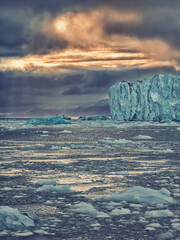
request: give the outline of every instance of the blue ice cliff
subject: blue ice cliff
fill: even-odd
[[[163,122],[172,121],[180,121],[180,74],[175,75],[165,74],[160,74],[150,78],[146,78],[142,81],[128,82],[118,82],[109,89],[109,94],[111,117],[113,120],[128,121],[165,121]]]
[[[36,118],[32,118],[29,120],[28,120],[27,124],[38,125],[50,125],[65,124],[70,124],[70,122],[66,121],[63,116],[61,116],[55,115],[57,116],[47,117],[48,118],[42,117]]]

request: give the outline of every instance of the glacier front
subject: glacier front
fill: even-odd
[[[163,122],[172,121],[180,121],[180,74],[173,75],[169,74],[160,74],[154,76],[150,78],[146,78],[142,81],[128,82],[118,82],[109,89],[109,94],[111,117],[113,120],[128,121],[165,121]]]

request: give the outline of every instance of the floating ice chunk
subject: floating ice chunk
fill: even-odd
[[[180,130],[180,127],[178,127],[177,130]]]
[[[147,135],[139,135],[135,137],[134,138],[134,139],[141,140],[141,139],[144,140],[148,140],[153,138]]]
[[[68,130],[64,130],[59,133],[68,133],[66,134],[71,133],[73,132],[69,130]]]
[[[13,188],[8,187],[4,187],[0,189],[0,190],[7,191],[13,190]]]
[[[93,204],[82,202],[79,203],[74,205],[73,210],[75,212],[84,214],[89,215],[92,217],[103,218],[108,218],[109,216],[109,215],[103,212],[100,212],[95,209],[92,205]]]
[[[50,132],[48,131],[42,131],[43,134],[48,134]]]
[[[158,239],[173,239],[173,234],[172,233],[168,231],[169,232],[165,232],[158,235]]]
[[[58,179],[43,179],[36,182],[37,185],[56,185],[60,183],[56,180]]]
[[[0,206],[0,231],[3,230],[24,230],[35,226],[34,221],[27,216],[24,215],[20,213],[20,212],[17,208],[13,208],[6,206]]]
[[[152,224],[148,224],[147,227],[158,228],[163,227],[158,223],[150,223]]]
[[[61,149],[61,147],[53,145],[53,147],[52,145],[50,149],[52,150],[56,150]]]
[[[180,222],[174,222],[173,224],[172,222],[172,227],[175,228],[180,229]]]
[[[93,116],[85,117],[79,117],[79,120],[90,120],[94,121],[103,120],[108,120],[110,119],[106,116],[102,115],[91,115]]]
[[[163,153],[173,153],[173,150],[169,149],[165,149],[165,150],[160,151]]]
[[[110,144],[114,145],[112,144],[116,145],[117,143],[117,145],[122,144],[127,144],[132,143],[132,141],[124,139],[117,139],[119,140],[110,138],[104,138],[106,139],[102,139],[98,140],[98,143],[101,144],[107,144],[112,145]]]
[[[118,193],[116,192],[111,195],[106,197],[98,198],[96,199],[103,201],[114,201],[118,202],[119,201],[124,201],[132,203],[144,203],[157,204],[159,203],[170,204],[174,203],[173,198],[169,196],[170,192],[166,189],[156,190],[149,188],[145,188],[137,186],[130,188],[120,193]]]
[[[171,217],[175,215],[168,209],[165,210],[158,210],[146,211],[145,213],[145,217],[151,218],[162,217]]]
[[[20,237],[28,237],[33,235],[33,232],[27,231],[29,232],[18,232],[14,233],[15,236]]]
[[[131,213],[131,211],[130,210],[125,208],[121,208],[121,209],[116,208],[112,210],[110,214],[110,215],[114,216],[123,215],[127,215]]]
[[[104,212],[98,212],[96,217],[99,218],[109,218],[109,215]]]
[[[71,190],[69,185],[65,185],[61,187],[56,185],[55,186],[53,185],[43,185],[43,186],[37,189],[36,191],[39,192],[51,192],[66,193],[71,193],[75,191]]]
[[[56,116],[58,115],[50,117],[44,118],[45,117],[36,118],[32,118],[26,122],[28,123],[26,124],[39,125],[50,125],[65,124],[69,124],[71,123],[65,120],[64,119],[62,116]]]
[[[82,202],[79,203],[74,205],[73,210],[74,212],[87,214],[89,215],[93,215],[93,216],[97,215],[97,211],[96,210],[92,205],[93,204]]]
[[[119,82],[112,86],[109,90],[110,107],[111,115],[112,120],[131,121],[135,120],[140,121],[166,121],[164,122],[173,121],[180,121],[180,87],[179,74],[175,75],[165,74],[160,74],[153,77],[142,80],[144,81],[128,82]]]
[[[66,164],[62,161],[56,161],[58,162],[54,162],[53,164],[58,165],[64,165]]]

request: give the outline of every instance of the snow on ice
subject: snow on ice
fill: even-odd
[[[163,188],[160,190],[156,190],[149,188],[147,188],[136,186],[133,187],[120,193],[118,193],[116,192],[111,195],[106,197],[98,198],[96,199],[103,201],[116,201],[116,202],[120,201],[124,201],[132,203],[145,203],[156,204],[160,203],[165,204],[170,204],[174,203],[173,199],[174,198],[170,197],[170,193],[167,189]]]
[[[111,113],[111,117],[113,120],[128,121],[166,121],[164,122],[173,121],[180,121],[180,74],[175,75],[165,74],[160,74],[150,78],[146,78],[142,81],[130,82],[119,82],[112,86],[109,90],[110,107]]]

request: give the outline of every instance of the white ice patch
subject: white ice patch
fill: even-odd
[[[127,144],[132,143],[132,141],[124,139],[118,139],[108,138],[104,138],[106,139],[102,139],[98,140],[98,143],[101,144],[116,145],[123,144]]]
[[[24,215],[20,213],[20,211],[16,208],[12,208],[8,206],[0,206],[0,230],[24,230],[30,228],[28,227],[33,227],[35,226],[34,221],[27,216]]]
[[[81,213],[87,215],[89,215],[93,217],[101,218],[105,218],[109,217],[109,215],[103,212],[100,212],[95,209],[92,205],[93,204],[82,202],[79,203],[74,205],[73,210],[74,212]]]
[[[134,137],[134,139],[141,140],[148,140],[153,138],[147,135],[137,135],[139,136]]]
[[[166,210],[158,210],[146,211],[145,213],[145,217],[150,218],[166,217],[171,217],[175,215],[168,209],[164,209]]]
[[[116,192],[111,195],[106,197],[98,198],[96,199],[103,201],[114,201],[118,202],[120,201],[124,201],[132,203],[144,203],[157,204],[159,203],[170,204],[174,203],[173,199],[174,198],[170,197],[170,192],[166,189],[156,190],[149,188],[145,188],[137,186],[133,187],[128,189],[123,192],[119,193]]]
[[[58,179],[43,179],[36,182],[37,185],[42,185],[40,186],[45,185],[56,185],[60,183],[56,180]]]
[[[73,132],[69,130],[68,130],[64,130],[59,133],[61,133],[68,134]]]
[[[49,148],[52,150],[57,150],[61,149],[61,147],[54,145]]]
[[[65,165],[65,163],[61,161],[58,161],[51,164],[60,165]]]
[[[114,216],[123,215],[127,215],[131,213],[131,211],[130,210],[125,208],[121,208],[121,209],[116,208],[112,210],[110,214],[110,215]]]
[[[29,232],[16,232],[14,235],[18,237],[28,237],[33,235],[33,232],[27,231]]]
[[[161,228],[162,226],[158,223],[150,223],[152,224],[148,224],[147,227],[157,228]]]
[[[52,192],[67,193],[71,193],[75,191],[71,190],[69,185],[65,185],[61,187],[56,185],[55,186],[53,185],[43,185],[43,186],[37,189],[36,191],[39,192]]]

